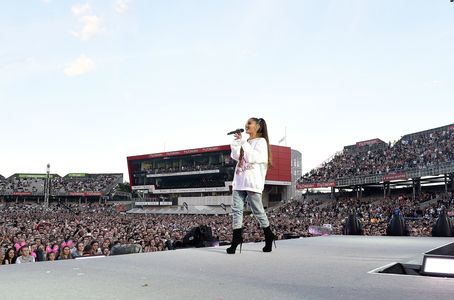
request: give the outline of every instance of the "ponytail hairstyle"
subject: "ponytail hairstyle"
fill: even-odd
[[[268,158],[268,162],[267,164],[268,168],[272,168],[272,156],[268,133],[267,125],[264,119],[262,118],[256,118],[254,117],[249,119],[252,120],[257,123],[259,127],[257,133],[257,137],[261,137],[265,139],[267,143]],[[240,151],[239,163],[241,166],[244,155],[244,151],[242,147]]]

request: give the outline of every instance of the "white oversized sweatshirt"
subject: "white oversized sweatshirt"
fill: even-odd
[[[234,160],[239,161],[241,147],[243,148],[244,154],[242,163],[239,162],[236,167],[232,186],[234,190],[250,191],[258,193],[262,193],[264,189],[266,173],[267,173],[268,159],[268,148],[266,140],[263,138],[257,138],[250,140],[234,140],[231,145],[231,156]]]

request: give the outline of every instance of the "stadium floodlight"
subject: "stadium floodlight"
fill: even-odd
[[[50,164],[48,163],[46,167],[46,178],[45,182],[44,199],[44,204],[47,209],[49,206],[50,187]]]

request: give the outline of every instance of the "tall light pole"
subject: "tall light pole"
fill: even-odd
[[[49,206],[50,186],[50,165],[48,162],[46,172],[45,188],[44,193],[44,205],[47,209]]]

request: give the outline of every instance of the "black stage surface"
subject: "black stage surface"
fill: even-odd
[[[227,255],[224,247],[192,249],[67,261],[6,266],[0,266],[0,299],[215,299],[374,299],[454,299],[454,279],[416,276],[376,274],[370,271],[394,262],[419,262],[424,252],[454,241],[449,238],[375,237],[353,236],[330,236],[278,241],[273,253],[262,253],[263,243],[244,244],[242,254]]]

